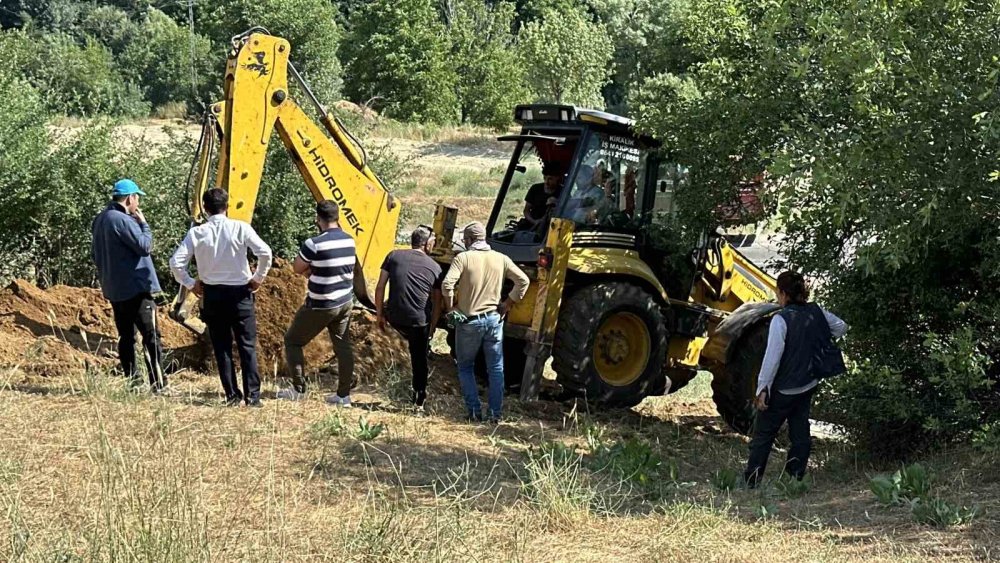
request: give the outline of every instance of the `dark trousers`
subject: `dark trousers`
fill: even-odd
[[[429,369],[428,365],[429,345],[429,325],[408,327],[393,325],[396,330],[406,338],[411,361],[413,400],[416,405],[422,405],[425,401]]]
[[[814,389],[797,395],[786,395],[779,392],[771,393],[767,410],[757,413],[750,448],[748,463],[744,477],[747,484],[755,487],[762,479],[774,441],[783,424],[787,419],[789,439],[791,443],[783,471],[798,480],[804,477],[811,449],[811,442],[809,417]]]
[[[304,346],[313,340],[322,330],[326,329],[332,342],[337,360],[338,374],[338,383],[337,396],[348,397],[353,386],[354,376],[354,359],[349,330],[351,316],[353,309],[353,302],[339,307],[328,309],[314,309],[304,305],[298,310],[284,336],[284,343],[287,368],[292,379],[293,388],[302,393],[306,392],[305,365]]]
[[[119,357],[124,374],[137,383],[139,376],[135,354],[136,330],[142,335],[147,370],[150,386],[157,390],[166,386],[167,380],[162,368],[162,352],[156,314],[156,305],[150,294],[145,293],[126,300],[111,303],[116,327],[119,335],[118,346]]]
[[[219,371],[222,386],[228,401],[236,401],[243,399],[249,404],[258,402],[260,397],[260,379],[256,351],[257,331],[255,313],[254,298],[249,286],[205,285],[201,316],[207,325]],[[236,380],[233,359],[233,346],[234,338],[237,346],[242,370],[243,392],[241,392]]]

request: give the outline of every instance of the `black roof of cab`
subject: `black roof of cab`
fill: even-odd
[[[584,124],[595,124],[611,131],[634,136],[640,139],[643,143],[658,147],[660,143],[650,136],[637,132],[634,127],[635,123],[632,119],[603,111],[576,107],[572,105],[524,104],[515,107],[514,121],[523,126],[546,124],[570,124],[574,122]]]

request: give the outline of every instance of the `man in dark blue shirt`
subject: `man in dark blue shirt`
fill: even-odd
[[[353,308],[353,279],[356,257],[355,241],[339,227],[339,207],[335,202],[327,200],[318,203],[316,223],[320,231],[318,236],[308,239],[302,245],[293,265],[294,273],[308,277],[308,289],[305,302],[296,314],[284,337],[286,361],[293,386],[277,393],[279,399],[302,400],[306,393],[304,347],[322,331],[327,330],[333,343],[338,367],[338,392],[325,398],[329,404],[346,407],[351,406],[350,393],[353,382],[354,357],[349,332],[350,319]]]
[[[161,291],[151,257],[152,237],[150,228],[139,208],[139,197],[145,195],[131,179],[121,179],[114,186],[111,203],[95,218],[92,227],[93,237],[92,252],[103,294],[111,303],[117,330],[119,334],[118,351],[123,372],[136,384],[139,377],[135,355],[135,329],[141,333],[145,352],[145,358],[150,386],[154,392],[161,392],[166,388],[167,380],[162,368],[162,354],[156,315],[156,305],[151,295]]]

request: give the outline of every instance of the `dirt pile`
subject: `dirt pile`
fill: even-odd
[[[58,375],[90,365],[115,366],[117,335],[110,305],[97,289],[57,286],[44,290],[19,279],[0,291],[0,368],[17,366],[27,372],[42,375]],[[283,336],[295,313],[305,299],[306,280],[295,275],[288,263],[278,260],[257,296],[258,352],[262,374],[285,376]],[[352,319],[351,334],[355,349],[356,376],[361,383],[373,382],[390,367],[395,366],[404,371],[409,372],[409,358],[405,342],[393,331],[379,332],[372,313],[356,310]],[[210,347],[192,332],[167,317],[165,309],[158,316],[164,351],[174,366],[202,371],[209,367]],[[333,357],[332,346],[328,335],[323,330],[305,350],[309,372],[324,371]]]
[[[306,297],[306,279],[295,274],[287,263],[278,260],[257,295],[258,353],[262,371],[269,375],[275,373],[285,375],[283,334]],[[404,371],[409,371],[409,357],[406,344],[395,331],[389,330],[383,332],[378,329],[373,314],[356,309],[352,317],[350,330],[355,352],[355,376],[361,383],[372,382],[388,368],[394,366]],[[305,349],[308,370],[323,369],[333,358],[332,344],[324,329]]]
[[[23,280],[16,280],[0,291],[0,367],[18,366],[25,371],[42,375],[57,375],[89,365],[113,365],[116,361],[117,332],[114,325],[111,307],[97,289],[57,286],[43,290]],[[203,347],[194,334],[161,316],[161,332],[164,347],[178,364],[190,367],[203,362],[205,355]]]

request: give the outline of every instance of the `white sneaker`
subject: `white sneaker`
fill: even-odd
[[[351,400],[349,395],[345,397],[341,397],[335,393],[326,396],[325,400],[328,404],[345,408],[351,407]]]
[[[288,400],[293,401],[299,401],[303,400],[307,397],[307,393],[302,392],[298,392],[294,387],[287,387],[289,388],[282,389],[277,392],[276,397],[278,399]]]

